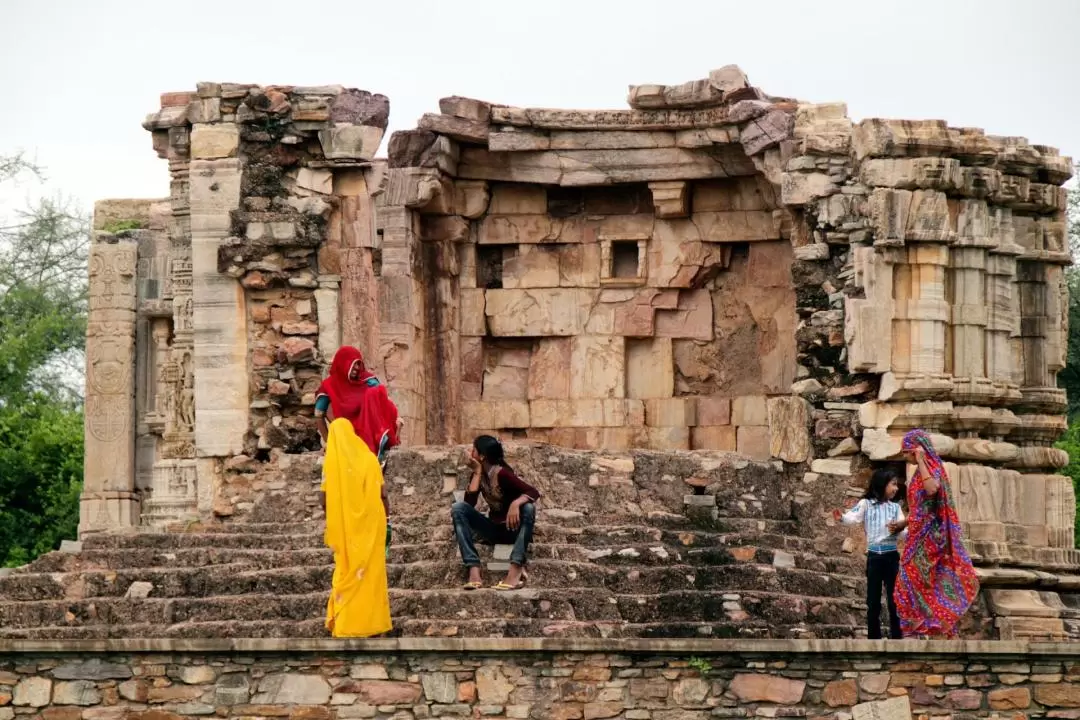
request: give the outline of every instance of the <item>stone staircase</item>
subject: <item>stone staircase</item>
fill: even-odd
[[[803,480],[767,463],[752,463],[733,455],[702,453],[640,453],[609,456],[537,446],[517,447],[510,461],[544,492],[531,556],[529,586],[516,592],[462,591],[463,574],[449,521],[449,506],[466,481],[466,470],[455,466],[450,449],[398,451],[387,470],[394,527],[388,572],[395,634],[409,636],[608,637],[853,637],[863,632],[863,559],[840,551],[843,536],[810,538],[806,526],[828,504],[825,492],[796,497],[794,486]],[[250,514],[231,522],[195,523],[165,531],[120,532],[86,537],[79,552],[54,552],[0,579],[0,637],[68,639],[122,637],[325,637],[322,621],[332,573],[332,556],[322,543],[322,524],[313,511],[318,475],[315,457],[305,467],[290,469],[291,487],[258,497]],[[501,574],[490,570],[486,579],[492,585]]]

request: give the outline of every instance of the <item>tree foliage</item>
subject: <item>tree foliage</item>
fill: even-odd
[[[42,199],[0,223],[0,565],[18,565],[58,546],[61,539],[75,537],[83,464],[82,367],[86,318],[86,262],[89,238],[89,218],[64,199]],[[20,175],[41,177],[39,169],[17,156],[0,156],[0,182],[12,181]]]

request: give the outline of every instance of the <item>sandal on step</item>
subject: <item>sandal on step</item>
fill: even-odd
[[[527,573],[523,572],[519,581],[516,585],[511,585],[503,581],[501,581],[493,587],[498,591],[510,591],[523,589],[526,585],[528,578]]]
[[[480,589],[484,586],[481,582],[468,582],[464,584],[463,589],[467,591],[472,591]]]

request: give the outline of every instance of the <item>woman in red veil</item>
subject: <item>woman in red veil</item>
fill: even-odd
[[[316,394],[316,414],[320,436],[326,441],[328,423],[326,415],[330,413],[330,420],[341,418],[349,420],[356,434],[383,463],[388,449],[399,444],[399,432],[401,424],[397,408],[390,399],[385,386],[364,365],[362,353],[356,347],[344,346],[337,351],[332,362],[329,375],[320,385]]]

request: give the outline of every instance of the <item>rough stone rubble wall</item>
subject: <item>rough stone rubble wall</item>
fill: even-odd
[[[122,651],[72,654],[0,651],[0,719],[39,716],[48,720],[178,720],[187,716],[248,717],[287,717],[299,720],[454,717],[662,720],[704,720],[708,718],[853,716],[859,720],[961,714],[968,718],[1073,717],[1080,702],[1076,653],[1037,656],[1019,645],[1012,654],[944,651],[884,657],[866,650],[815,654],[797,643],[764,651],[748,646],[727,652],[688,643],[650,650],[647,643],[635,652],[593,649],[541,651],[525,640],[515,652],[513,640],[496,652],[479,647],[466,654],[437,640],[419,643],[415,650],[296,651],[283,642],[277,652],[166,651],[137,654]],[[844,643],[819,643],[820,649],[842,648]]]

